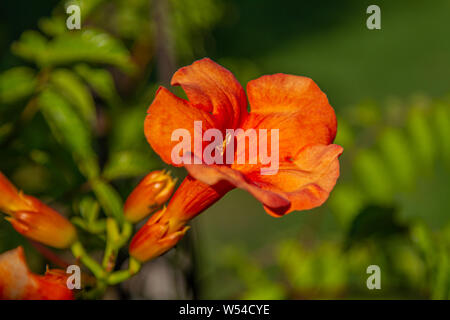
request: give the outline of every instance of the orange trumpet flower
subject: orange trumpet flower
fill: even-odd
[[[67,278],[65,274],[62,270],[48,270],[44,276],[37,275],[29,271],[26,262],[22,246],[18,248],[8,251],[0,255],[0,300],[70,300],[74,299],[73,292],[66,286]]]
[[[26,195],[16,189],[14,185],[0,172],[0,211],[10,215],[6,219],[10,221],[15,230],[27,237],[31,239],[56,248],[65,248],[70,246],[76,239],[76,231],[74,226],[65,218],[57,212],[32,196]]]
[[[327,199],[339,176],[339,157],[343,150],[340,146],[332,144],[336,134],[337,124],[333,108],[329,105],[327,97],[310,78],[284,74],[266,75],[248,83],[247,91],[251,112],[247,112],[247,99],[243,89],[232,73],[206,57],[178,70],[173,76],[171,84],[182,86],[189,101],[177,97],[164,87],[160,87],[153,102],[149,108],[144,127],[146,137],[150,145],[166,163],[176,166],[185,166],[189,174],[177,190],[166,208],[153,216],[135,236],[130,245],[130,255],[141,261],[146,261],[163,253],[175,245],[187,230],[187,222],[206,209],[235,187],[246,189],[262,203],[267,213],[277,218],[295,210],[307,210],[321,205]],[[245,149],[233,149],[233,164],[226,161],[213,164],[185,160],[201,158],[206,146],[203,142],[199,145],[193,138],[190,142],[191,149],[183,154],[183,164],[173,160],[173,151],[179,143],[172,140],[172,133],[179,128],[185,129],[193,137],[204,134],[208,129],[217,129],[225,138],[217,152],[224,158],[232,143],[243,143]],[[265,142],[272,141],[272,129],[278,129],[278,170],[264,175],[261,170],[265,165],[261,155],[252,158],[249,148],[262,139],[262,131],[268,132]],[[228,129],[259,130],[254,136],[239,135],[229,136]],[[248,159],[247,164],[236,161],[242,154]],[[194,124],[199,121],[203,124],[200,128]],[[250,142],[245,144],[246,137]]]

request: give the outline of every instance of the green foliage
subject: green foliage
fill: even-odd
[[[9,104],[28,97],[34,92],[37,82],[34,72],[32,69],[25,67],[17,67],[8,70],[0,75],[0,104]]]
[[[324,207],[298,220],[289,220],[287,230],[293,229],[291,221],[299,221],[298,234],[293,236],[282,230],[280,239],[257,231],[256,222],[240,216],[247,238],[265,240],[268,244],[260,250],[231,248],[217,259],[218,248],[212,253],[220,268],[211,270],[199,260],[202,283],[219,278],[220,282],[212,291],[234,282],[236,290],[228,291],[219,298],[270,299],[299,298],[385,298],[398,297],[450,299],[450,237],[448,183],[450,176],[450,104],[448,99],[434,100],[419,96],[411,101],[389,100],[383,106],[370,98],[344,109],[340,102],[387,95],[393,86],[400,92],[443,87],[443,81],[422,82],[432,70],[443,67],[437,78],[442,80],[448,65],[440,39],[436,51],[426,29],[422,29],[422,41],[410,41],[412,48],[427,46],[426,61],[437,60],[436,64],[412,70],[408,63],[391,72],[396,63],[388,52],[400,52],[398,39],[403,37],[405,20],[398,19],[397,28],[387,45],[352,25],[357,32],[352,34],[347,26],[316,38],[314,32],[286,41],[277,36],[289,33],[282,29],[278,35],[272,23],[269,30],[250,25],[256,20],[248,14],[240,18],[236,8],[238,4],[215,0],[168,1],[169,25],[161,26],[152,0],[82,0],[60,2],[51,15],[38,21],[39,30],[26,30],[10,49],[20,60],[12,60],[11,68],[0,74],[0,167],[20,188],[33,193],[67,213],[80,232],[85,247],[76,246],[73,251],[95,276],[106,280],[105,272],[131,234],[130,226],[123,222],[123,202],[141,176],[163,165],[144,140],[143,125],[146,111],[158,84],[157,30],[167,30],[167,36],[161,41],[181,66],[201,56],[215,54],[243,83],[264,73],[285,72],[310,76],[324,89],[337,112],[339,127],[336,142],[346,149],[341,159],[341,177]],[[34,268],[43,268],[42,258],[4,220],[0,218],[0,252],[23,244]],[[383,291],[379,293],[366,290],[366,267],[371,264],[381,265]],[[67,31],[65,7],[73,2],[82,5],[82,30]],[[220,222],[220,231],[237,238],[232,212],[227,212]],[[368,44],[372,41],[384,51],[383,68],[393,76],[387,79],[378,74],[381,65],[366,62],[379,57],[380,52]],[[228,36],[234,42],[221,42],[220,34],[236,21],[240,28]],[[89,251],[106,249],[102,266],[88,256]],[[221,18],[225,24],[218,29],[219,41],[212,41],[211,29]],[[110,283],[122,282],[123,273],[115,273]],[[422,58],[423,50],[409,50],[414,56]],[[253,41],[261,42],[262,50],[255,50]],[[271,219],[271,229],[283,223]],[[411,71],[411,81],[400,81]],[[254,9],[254,5],[242,2],[242,6]],[[270,6],[260,6],[259,10],[270,10]],[[293,27],[295,36],[302,28]],[[221,223],[226,219],[232,222],[227,226]],[[245,43],[234,40],[245,36]],[[330,34],[334,41],[324,41]],[[357,53],[365,58],[355,60]],[[241,54],[247,45],[247,54]]]
[[[14,43],[13,47],[14,53],[23,58],[31,61],[42,67],[51,67],[65,65],[76,62],[88,62],[114,65],[126,71],[133,71],[133,65],[129,57],[127,50],[120,41],[112,37],[109,34],[93,29],[76,32],[67,32],[49,40],[36,31],[29,31],[24,33],[18,42]]]
[[[80,78],[76,74],[69,70],[61,69],[57,69],[52,72],[50,81],[58,92],[63,95],[66,100],[70,102],[79,114],[89,125],[93,125],[95,120],[96,114],[95,105],[92,97],[87,87],[82,82]]]
[[[90,67],[86,64],[80,64],[75,66],[75,71],[78,75],[82,77],[85,82],[102,98],[111,105],[116,105],[120,102],[120,98],[117,93],[115,87],[113,79],[110,73],[103,69],[94,69]]]
[[[108,162],[105,166],[102,176],[108,180],[112,180],[120,178],[125,178],[139,176],[143,175],[148,172],[157,167],[157,163],[149,161],[149,157],[145,154],[135,151],[128,150],[126,151],[119,151],[112,154]]]
[[[76,161],[79,163],[80,169],[87,177],[92,178],[97,176],[99,169],[96,163],[96,157],[91,145],[91,135],[86,125],[68,103],[58,94],[53,90],[49,88],[42,92],[38,99],[38,104],[52,131],[57,140],[69,150],[73,155]]]

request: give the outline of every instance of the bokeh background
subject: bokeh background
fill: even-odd
[[[234,190],[196,219],[176,250],[146,265],[140,275],[109,291],[105,298],[118,299],[150,298],[251,299],[397,299],[450,299],[450,2],[446,0],[424,1],[384,1],[180,0],[136,0],[36,1],[17,0],[0,2],[0,170],[25,192],[37,196],[69,216],[76,217],[82,197],[89,194],[89,176],[98,169],[110,187],[124,199],[145,173],[165,166],[146,143],[143,132],[145,113],[159,84],[168,85],[171,76],[177,68],[207,55],[233,72],[242,85],[264,74],[283,72],[311,77],[327,95],[338,116],[338,135],[336,140],[345,150],[341,158],[341,178],[327,203],[318,209],[293,213],[278,219],[268,216],[257,201],[243,191]],[[0,253],[23,244],[34,271],[43,271],[46,263],[31,244],[0,219]],[[82,30],[67,31],[65,5],[81,4]],[[368,30],[366,8],[373,3],[381,7],[381,30]],[[367,290],[368,265],[378,265],[381,269],[381,290]],[[94,253],[102,248],[101,241],[90,240],[89,248]],[[172,169],[181,179],[186,172]],[[126,264],[126,250],[118,258]],[[184,96],[179,88],[171,88],[177,95]]]

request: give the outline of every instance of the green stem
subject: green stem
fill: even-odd
[[[122,282],[128,279],[137,273],[138,273],[141,267],[141,263],[137,260],[132,257],[130,257],[129,262],[129,268],[126,270],[121,270],[110,274],[107,279],[107,283],[110,285],[114,285]]]
[[[81,261],[92,273],[98,280],[100,279],[104,279],[106,278],[106,274],[102,267],[100,266],[98,262],[88,255],[83,246],[78,240],[77,242],[76,242],[72,245],[71,249],[73,254],[76,258],[81,260]]]
[[[132,224],[125,221],[123,224],[121,233],[119,233],[119,229],[116,221],[112,218],[108,218],[106,223],[107,237],[107,241],[102,266],[108,273],[113,270],[119,249],[127,242],[131,235],[133,228]]]

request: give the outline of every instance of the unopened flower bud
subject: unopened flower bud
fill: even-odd
[[[134,223],[139,221],[156,211],[159,208],[169,199],[173,192],[176,181],[167,173],[163,171],[153,171],[141,180],[141,181],[128,197],[124,206],[124,214],[126,219],[130,222]]]
[[[181,238],[182,238],[189,228],[188,226],[182,225],[174,230],[170,227],[175,224],[170,221],[171,220],[164,219],[164,214],[167,208],[164,208],[153,215],[149,220],[136,234],[131,241],[129,249],[130,255],[140,262],[145,262],[161,255],[176,245]]]
[[[9,215],[6,219],[10,221],[15,230],[27,237],[31,239],[56,248],[65,248],[70,246],[76,239],[76,229],[68,220],[53,209],[47,206],[37,199],[31,196],[26,195],[19,191],[9,182],[5,176],[0,173],[0,202],[0,210]]]

